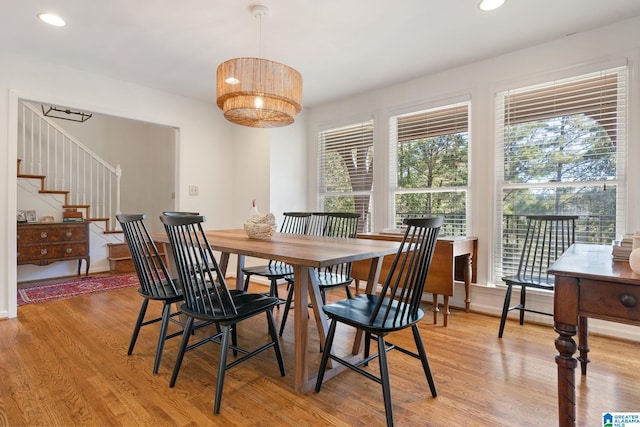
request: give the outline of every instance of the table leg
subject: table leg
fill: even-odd
[[[587,372],[587,364],[591,361],[588,357],[589,348],[588,343],[588,318],[583,316],[579,316],[578,337],[578,345],[579,355],[578,360],[581,366],[581,374],[586,376]]]
[[[433,324],[437,324],[437,316],[439,311],[438,302],[438,294],[433,293],[432,296],[432,303],[433,309],[432,307],[433,315]]]
[[[577,360],[572,356],[576,351],[577,347],[573,337],[577,332],[577,326],[558,323],[556,321],[555,326],[555,330],[559,335],[555,341],[555,346],[559,353],[555,358],[557,366],[558,384],[559,427],[575,427],[576,415],[575,402],[575,369],[577,365]]]
[[[443,296],[444,302],[443,306],[444,310],[444,313],[443,318],[444,318],[443,322],[443,326],[446,327],[448,326],[448,317],[450,313],[449,306],[449,296],[445,295]]]
[[[309,387],[309,379],[307,349],[308,312],[305,308],[308,304],[309,268],[298,265],[294,265],[294,300],[296,305],[299,309],[294,310],[294,336],[295,358],[294,387],[298,393],[305,393]]]
[[[470,296],[472,276],[472,262],[473,262],[471,253],[464,256],[465,264],[464,272],[465,294],[465,312],[469,313],[470,309],[470,304],[471,300]]]

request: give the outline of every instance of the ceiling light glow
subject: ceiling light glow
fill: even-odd
[[[39,15],[38,13],[38,18],[44,22],[53,26],[61,27],[66,25],[66,22],[60,16],[50,13],[40,13]]]
[[[481,0],[479,3],[478,7],[483,11],[489,11],[494,10],[500,7],[504,4],[506,0]]]

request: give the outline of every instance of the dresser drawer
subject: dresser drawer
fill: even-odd
[[[86,226],[74,226],[52,227],[38,226],[36,227],[24,227],[18,228],[18,245],[40,243],[51,243],[69,241],[83,241],[87,240],[87,230]]]
[[[611,283],[606,283],[590,280],[582,279],[580,285],[581,289],[580,296],[580,313],[589,317],[614,318],[635,321],[640,321],[640,286],[633,286]]]
[[[82,243],[64,243],[62,244],[55,244],[43,246],[41,245],[34,245],[19,247],[18,250],[18,262],[21,262],[33,260],[47,260],[55,258],[73,258],[88,255],[88,249],[86,244]]]

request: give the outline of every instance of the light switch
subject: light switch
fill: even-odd
[[[189,185],[189,195],[194,196],[198,196],[199,194],[199,189],[197,185]]]

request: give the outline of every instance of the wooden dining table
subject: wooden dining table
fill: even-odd
[[[366,290],[371,293],[378,282],[384,256],[398,252],[399,242],[365,239],[350,239],[276,233],[269,239],[251,239],[240,229],[230,230],[209,230],[205,232],[213,249],[221,253],[219,263],[222,271],[225,276],[231,254],[237,254],[236,287],[242,289],[244,280],[242,271],[246,257],[252,257],[282,261],[292,265],[294,274],[294,299],[298,307],[306,307],[310,299],[313,308],[318,329],[321,345],[324,346],[328,326],[326,318],[321,309],[322,300],[314,269],[336,264],[370,259]],[[305,393],[314,388],[317,374],[309,372],[308,324],[308,310],[294,310],[294,338],[295,358],[294,389],[299,393]],[[170,269],[175,269],[172,253],[166,233],[155,233],[151,237],[164,247]],[[325,381],[345,369],[342,365],[336,364],[325,372]],[[354,358],[359,351],[361,339],[359,333],[355,339],[352,351]]]

